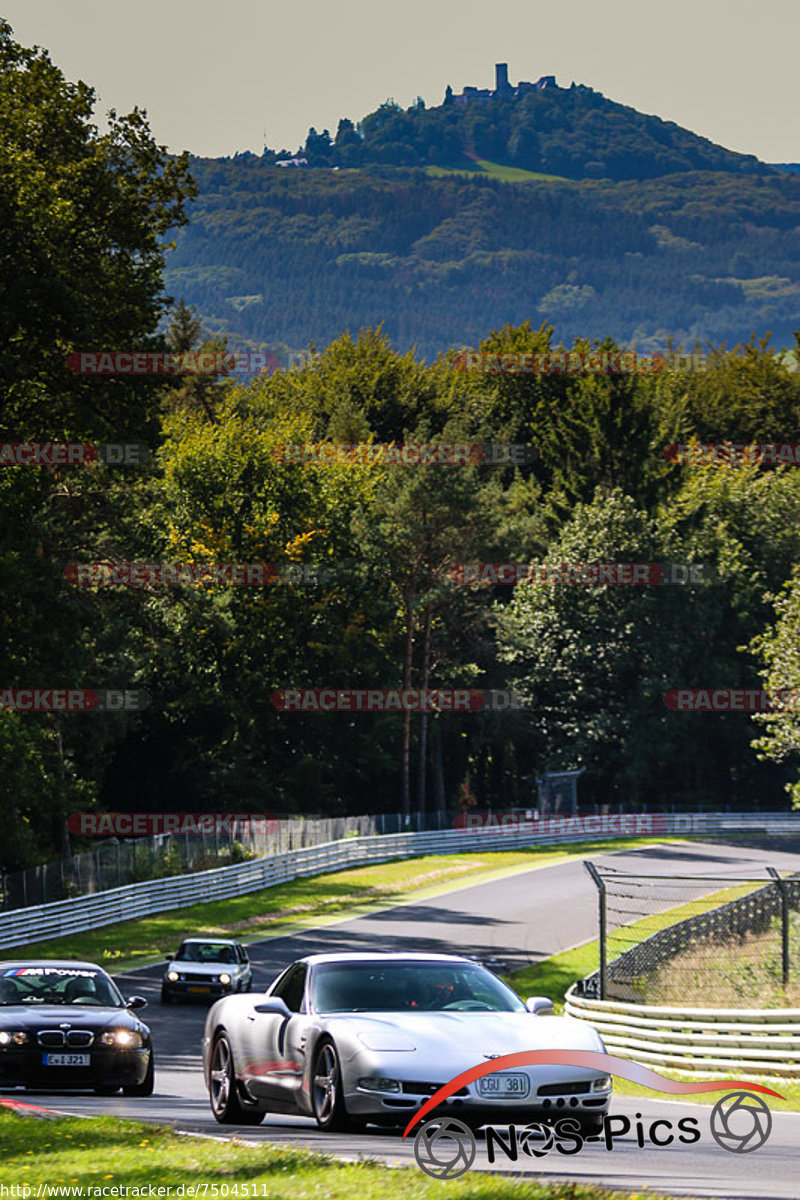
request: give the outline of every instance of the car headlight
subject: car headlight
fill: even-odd
[[[591,1088],[592,1091],[605,1091],[611,1088],[612,1084],[612,1076],[604,1075],[592,1081]]]
[[[401,1085],[400,1081],[376,1076],[377,1077],[365,1077],[358,1080],[357,1085],[358,1089],[373,1092],[387,1092],[396,1093],[401,1091]]]
[[[219,977],[219,981],[224,985],[230,984],[231,980],[231,976],[226,973],[222,973]]]
[[[126,1029],[118,1029],[104,1032],[101,1037],[102,1044],[122,1048],[141,1047],[143,1044],[143,1038],[139,1032]]]
[[[27,1043],[29,1039],[27,1032],[20,1030],[5,1031],[0,1031],[0,1046],[5,1046],[11,1044],[21,1045]]]
[[[175,982],[179,980],[180,976],[177,971],[172,970],[167,973],[167,979],[171,982]]]

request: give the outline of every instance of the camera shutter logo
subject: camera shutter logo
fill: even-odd
[[[522,1150],[529,1156],[537,1158],[543,1157],[548,1154],[555,1144],[554,1132],[552,1128],[546,1124],[533,1122],[527,1125],[518,1135],[518,1142]]]
[[[414,1144],[414,1155],[418,1165],[426,1174],[437,1179],[454,1179],[468,1171],[474,1162],[477,1146],[475,1136],[465,1124],[451,1117],[425,1123],[417,1133]]]
[[[711,1113],[710,1128],[715,1141],[723,1148],[734,1153],[749,1153],[762,1147],[769,1138],[772,1126],[772,1116],[769,1108],[761,1098],[749,1092],[740,1091],[727,1094],[716,1103]]]

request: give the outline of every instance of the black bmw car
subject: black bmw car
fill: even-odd
[[[154,1082],[153,1051],[150,1030],[134,1012],[148,1003],[142,997],[123,998],[112,978],[101,968],[88,962],[47,960],[0,962],[0,1088],[8,1087],[93,1089],[100,1094],[113,1094],[121,1089],[128,1096],[151,1096]]]

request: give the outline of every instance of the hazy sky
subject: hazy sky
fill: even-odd
[[[406,107],[420,94],[429,106],[441,103],[445,86],[493,86],[495,61],[508,61],[511,82],[553,73],[562,87],[580,81],[623,103],[676,122],[727,147],[774,162],[800,161],[798,135],[800,0],[518,0],[243,0],[5,0],[1,7],[19,42],[43,45],[70,79],[82,78],[99,93],[99,116],[110,106],[126,113],[136,104],[147,109],[155,137],[171,149],[215,156],[264,147],[296,149],[311,125],[334,132],[340,115],[357,120],[390,96]]]

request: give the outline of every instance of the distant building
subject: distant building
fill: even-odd
[[[515,86],[508,82],[508,63],[496,63],[495,68],[495,89],[466,86],[460,94],[453,95],[449,87],[444,103],[464,104],[477,101],[484,103],[494,98],[515,99],[530,93],[554,89],[558,89],[555,75],[543,75],[535,82],[521,81]]]
[[[275,166],[280,167],[294,167],[296,168],[308,166],[308,160],[304,157],[295,157],[276,161]]]

